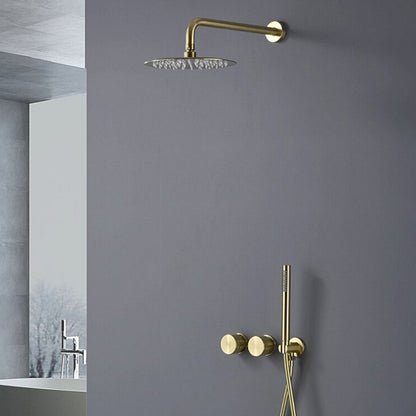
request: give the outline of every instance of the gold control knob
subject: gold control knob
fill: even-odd
[[[227,334],[223,336],[220,343],[221,349],[224,353],[228,355],[235,354],[239,354],[245,350],[247,346],[248,341],[246,335],[239,333],[234,334]]]
[[[249,340],[248,345],[248,349],[250,354],[255,357],[264,356],[268,356],[272,354],[276,351],[277,347],[277,343],[273,337],[269,335],[264,335],[262,336],[254,336]]]

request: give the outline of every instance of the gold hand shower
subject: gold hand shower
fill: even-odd
[[[297,416],[296,410],[292,382],[293,369],[294,359],[302,354],[305,348],[305,346],[302,340],[295,337],[290,339],[290,300],[291,278],[291,265],[282,265],[282,320],[281,333],[282,341],[279,350],[283,355],[285,377],[286,383],[280,411],[280,416],[284,415],[288,399],[289,401],[292,416]]]
[[[291,265],[283,265],[282,268],[282,317],[281,332],[282,346],[286,347],[289,343],[290,335],[290,298],[291,276]],[[282,353],[286,352],[283,349]]]

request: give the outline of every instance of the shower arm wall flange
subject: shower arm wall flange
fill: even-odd
[[[226,21],[204,18],[198,18],[193,19],[189,24],[186,31],[186,43],[184,57],[189,58],[196,58],[195,45],[195,31],[198,26],[204,26],[213,28],[247,32],[261,34],[265,35],[269,42],[276,43],[285,37],[286,31],[281,23],[277,21],[271,21],[267,27],[248,24]]]

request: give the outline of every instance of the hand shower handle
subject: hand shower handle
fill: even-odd
[[[286,347],[289,343],[290,337],[290,298],[291,276],[291,265],[283,265],[282,268],[282,323],[281,330],[282,348]]]

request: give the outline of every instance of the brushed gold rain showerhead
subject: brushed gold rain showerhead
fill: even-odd
[[[197,57],[195,49],[195,32],[197,27],[204,26],[213,28],[224,29],[254,33],[265,35],[266,39],[270,42],[274,43],[278,42],[284,38],[287,33],[281,22],[276,21],[272,21],[266,27],[240,23],[225,21],[203,18],[195,18],[189,24],[186,31],[186,43],[184,57],[162,58],[145,61],[145,65],[158,69],[182,70],[189,69],[220,69],[235,65],[237,63],[231,60],[213,57]]]
[[[234,61],[221,58],[211,57],[194,57],[196,58],[180,57],[176,58],[163,58],[155,59],[147,61],[143,64],[150,66],[157,69],[183,70],[188,69],[192,70],[194,69],[198,70],[211,69],[220,69],[229,67],[237,63]]]

